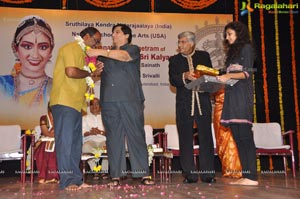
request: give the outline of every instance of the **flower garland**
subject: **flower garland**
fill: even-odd
[[[295,52],[295,48],[294,29],[294,20],[293,16],[294,16],[292,12],[290,12],[290,19],[289,23],[290,27],[291,47],[291,53],[292,69],[292,73],[294,92],[295,111],[296,121],[296,127],[298,134],[297,132],[298,139],[297,137],[298,143],[300,143],[300,127],[299,112],[299,108],[298,104],[299,100],[298,97],[297,80],[297,76]],[[299,158],[300,156],[300,144],[298,144]],[[290,0],[290,3],[293,4],[293,2],[294,1]]]
[[[148,156],[148,165],[150,166],[152,162],[154,154],[154,150],[152,144],[150,144],[147,146]]]
[[[62,9],[67,9],[67,0],[62,0]]]
[[[32,151],[30,146],[26,153],[27,154],[26,157],[25,165],[26,167],[26,171],[29,171],[31,168],[31,161],[32,163],[31,159],[31,155]],[[36,133],[36,131],[34,130],[28,129],[25,131],[25,135],[35,135]]]
[[[151,12],[154,12],[155,10],[155,0],[151,0]]]
[[[248,28],[251,41],[252,39],[252,23],[251,16],[251,12],[248,12],[248,16],[247,14],[248,20]],[[247,3],[249,6],[251,4],[251,0],[248,0]]]
[[[284,133],[284,122],[284,115],[283,102],[282,89],[281,72],[280,52],[279,39],[279,32],[278,19],[278,15],[277,8],[275,8],[274,11],[275,11],[274,15],[275,25],[274,23],[275,29],[275,37],[276,53],[277,71],[278,89],[279,104],[280,112],[280,117],[281,129]],[[274,0],[274,3],[277,4],[277,0]]]
[[[94,99],[95,95],[94,94],[94,87],[95,85],[93,79],[89,76],[88,75],[85,79],[88,87],[86,92],[85,95],[86,102],[90,102],[89,101]],[[96,69],[96,65],[95,67],[96,61],[96,57],[90,57],[86,56],[85,59],[87,65],[84,65],[83,68],[84,70],[89,72],[90,73],[94,72]],[[90,47],[85,45],[84,42],[84,40],[78,35],[74,37],[77,42],[78,40],[78,43],[84,52],[86,52],[86,50],[90,49]]]
[[[102,167],[99,161],[100,161],[100,158],[102,154],[103,153],[106,151],[102,148],[98,147],[95,148],[93,148],[91,152],[93,153],[96,160],[96,166],[94,166],[93,171],[97,172],[101,172],[100,171]]]
[[[261,41],[261,48],[262,66],[263,84],[264,98],[265,114],[265,118],[267,123],[270,122],[269,107],[269,102],[268,95],[269,97],[268,91],[267,76],[266,57],[265,44],[264,19],[263,9],[259,9],[259,13],[260,17],[259,16],[260,21],[260,25]],[[263,2],[264,1],[260,0],[261,5]]]
[[[234,21],[238,21],[239,13],[239,0],[234,0]]]
[[[14,66],[11,71],[11,75],[14,77],[16,77],[21,71],[22,67],[22,63],[18,62],[20,61],[18,59],[15,64],[14,65]]]
[[[265,49],[265,44],[264,19],[263,9],[259,9],[260,30],[261,40],[261,51],[262,63],[263,87],[264,99],[265,105],[264,103],[265,109],[265,114],[266,122],[268,122],[270,121],[269,110],[268,88],[267,79],[266,58]],[[258,157],[257,160],[257,166],[259,172],[261,169],[260,159]],[[270,163],[270,169],[272,169],[273,168],[272,163],[272,159],[269,159]],[[260,0],[260,3],[263,3],[262,0]]]
[[[31,130],[29,129],[25,131],[25,135],[32,135],[36,134],[36,131],[35,130]]]

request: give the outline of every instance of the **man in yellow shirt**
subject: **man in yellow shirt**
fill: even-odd
[[[81,110],[86,108],[85,93],[87,90],[86,77],[91,76],[94,81],[99,76],[103,69],[103,64],[99,62],[96,63],[96,70],[91,73],[83,69],[86,64],[85,46],[90,46],[91,48],[95,48],[100,45],[101,35],[97,29],[93,27],[88,27],[80,32],[79,42],[76,41],[65,44],[59,50],[53,75],[53,85],[50,96],[50,105],[52,109],[54,123],[55,139],[58,170],[60,177],[60,189],[75,191],[88,186],[82,182],[82,173],[79,166],[82,150],[82,117]]]

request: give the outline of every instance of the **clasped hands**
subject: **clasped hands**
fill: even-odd
[[[90,133],[90,135],[99,135],[97,134],[101,135],[105,135],[105,132],[97,128],[91,128]]]
[[[96,70],[91,73],[91,76],[94,81],[96,81],[100,79],[100,76],[103,70],[104,66],[103,62],[102,62],[98,60],[96,60],[95,67],[96,65]],[[93,49],[91,48],[86,50],[86,54],[90,57],[94,57],[98,56],[97,51],[100,49]]]
[[[93,80],[96,81],[100,80],[100,76],[103,70],[104,66],[103,62],[97,60],[95,66],[96,66],[96,70],[91,73],[91,75],[90,75]]]

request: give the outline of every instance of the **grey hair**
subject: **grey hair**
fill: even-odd
[[[196,38],[194,33],[190,31],[186,31],[184,32],[183,32],[179,34],[178,35],[178,39],[180,39],[184,37],[185,37],[191,42],[195,44],[197,42],[195,40]]]

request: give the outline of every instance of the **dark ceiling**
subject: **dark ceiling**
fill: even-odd
[[[154,12],[175,13],[220,13],[224,14],[233,13],[233,0],[219,0],[211,5],[207,7],[200,10],[187,9],[183,8],[169,0],[131,0],[131,2],[123,6],[114,8],[103,8],[94,6],[88,3],[84,0],[67,0],[66,8],[69,10],[88,10],[111,11],[118,11],[141,12],[152,12],[151,5],[151,1],[154,6]],[[62,9],[62,4],[63,6],[62,0],[32,0],[32,3],[18,4],[6,3],[1,1],[0,6],[5,7],[14,7],[31,8],[54,9]]]

